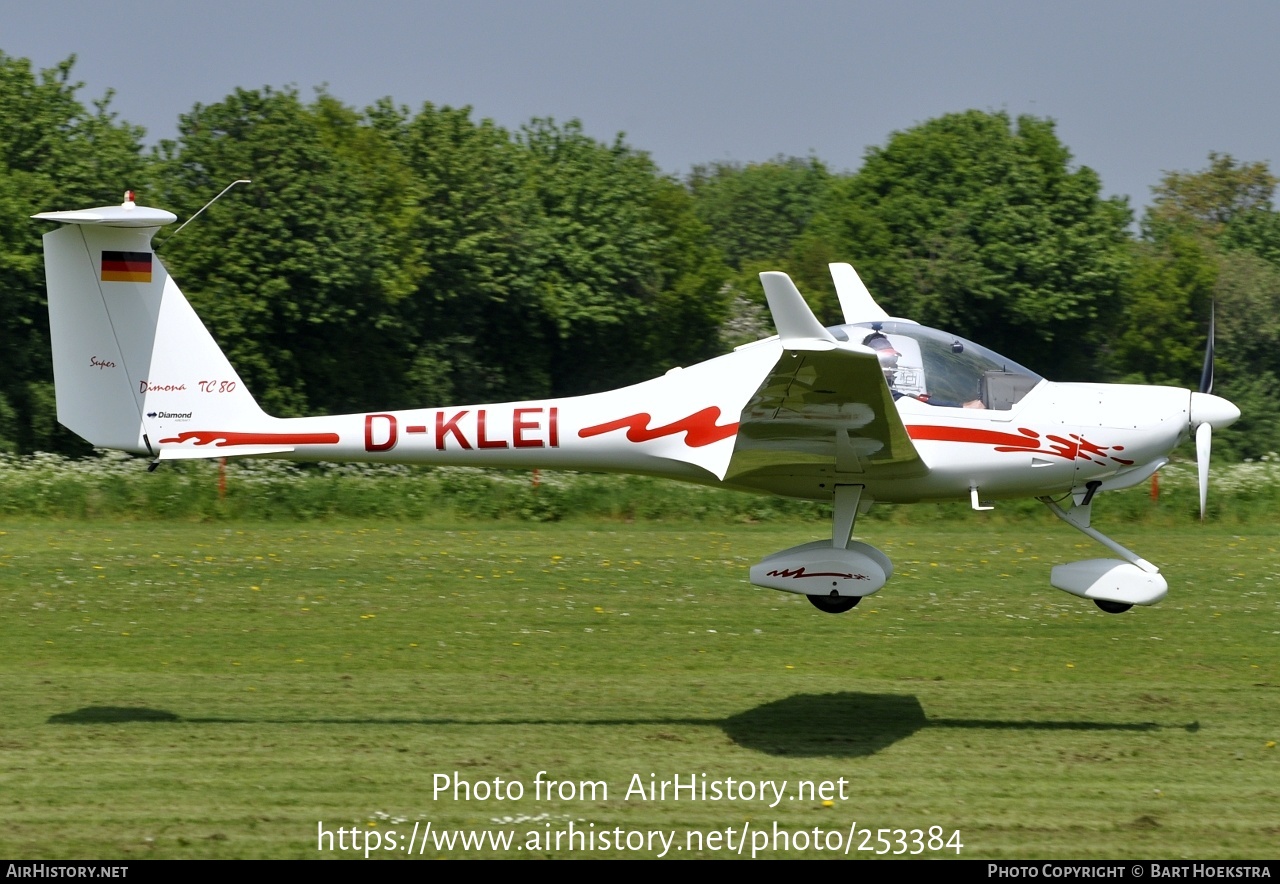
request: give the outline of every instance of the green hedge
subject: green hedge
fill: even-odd
[[[215,520],[223,519],[308,520],[341,517],[378,517],[403,520],[507,519],[538,521],[584,518],[618,520],[796,521],[825,520],[831,514],[829,505],[724,490],[646,477],[558,472],[503,472],[466,468],[437,468],[358,464],[297,464],[268,460],[230,460],[221,474],[218,461],[172,461],[149,473],[146,460],[108,451],[89,459],[69,459],[54,455],[0,456],[0,514],[69,520],[101,518]],[[1224,522],[1272,523],[1280,505],[1280,460],[1268,457],[1256,462],[1214,466],[1208,517]],[[1149,483],[1100,497],[1096,514],[1109,520],[1180,523],[1199,516],[1194,464],[1171,464],[1160,473],[1160,497],[1153,501]],[[967,503],[875,507],[863,518],[898,523],[973,518]],[[999,501],[996,510],[980,517],[997,520],[1044,519],[1048,514],[1037,501]]]

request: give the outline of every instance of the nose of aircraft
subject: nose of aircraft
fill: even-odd
[[[1239,408],[1229,401],[1221,397],[1206,393],[1191,392],[1190,421],[1192,428],[1206,423],[1216,429],[1221,429],[1229,426],[1238,420],[1241,415]]]

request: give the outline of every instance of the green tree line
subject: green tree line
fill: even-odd
[[[773,332],[755,274],[764,269],[788,270],[825,323],[841,321],[827,262],[851,261],[888,311],[973,338],[1054,379],[1197,385],[1211,308],[1217,311],[1218,391],[1239,403],[1246,417],[1214,443],[1221,452],[1254,457],[1278,447],[1270,403],[1280,367],[1280,222],[1271,204],[1276,180],[1266,166],[1212,153],[1203,171],[1167,173],[1137,228],[1125,198],[1103,198],[1097,174],[1074,163],[1049,119],[970,110],[929,120],[869,149],[857,173],[834,172],[816,157],[698,165],[682,180],[662,173],[642,149],[587,137],[579,123],[534,119],[513,132],[461,109],[426,104],[414,111],[386,99],[361,111],[324,92],[307,101],[292,89],[241,90],[180,117],[177,138],[146,150],[140,129],[116,118],[106,97],[84,104],[69,60],[48,71],[0,54],[0,450],[77,452],[85,449],[55,422],[39,225],[30,214],[118,202],[125,188],[187,220],[233,179],[249,178],[169,242],[161,232],[159,252],[265,409],[283,416],[579,394],[635,382]]]

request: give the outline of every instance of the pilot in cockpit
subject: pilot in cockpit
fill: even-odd
[[[887,384],[894,401],[904,397],[909,397],[933,406],[976,408],[980,409],[985,407],[980,399],[963,402],[953,402],[932,397],[927,393],[909,393],[899,390],[896,384],[899,359],[902,355],[883,332],[875,330],[864,338],[862,344],[875,350]]]

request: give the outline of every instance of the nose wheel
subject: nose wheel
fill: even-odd
[[[829,595],[807,595],[806,597],[813,606],[826,613],[837,614],[846,612],[857,606],[862,599],[862,596],[841,596],[833,590]]]
[[[1164,598],[1169,586],[1157,567],[1090,526],[1092,498],[1098,487],[1091,483],[1081,502],[1073,502],[1066,511],[1048,496],[1040,498],[1057,517],[1120,556],[1124,559],[1090,559],[1053,566],[1050,581],[1054,587],[1093,601],[1101,611],[1111,614],[1125,613],[1134,605],[1152,605]]]

